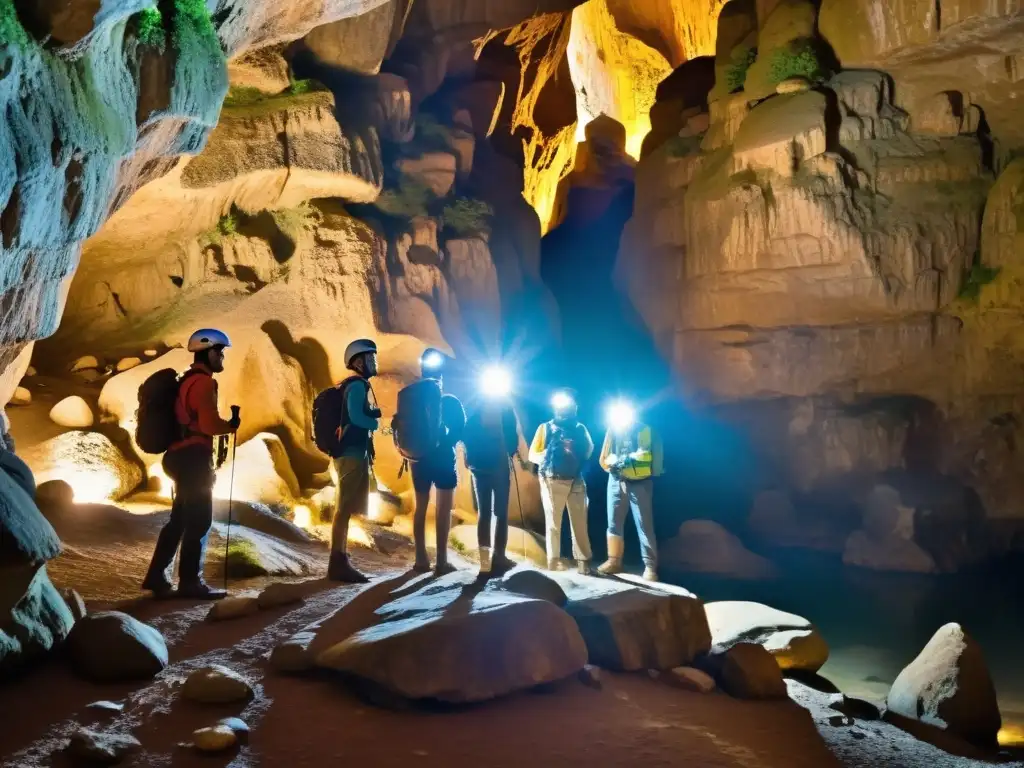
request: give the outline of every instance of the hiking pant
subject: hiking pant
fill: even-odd
[[[331,552],[347,552],[347,538],[350,518],[354,515],[358,516],[367,514],[369,502],[369,480],[370,466],[368,457],[353,457],[343,456],[332,460],[338,479],[335,502],[335,509],[332,529]]]
[[[654,530],[652,505],[653,491],[653,480],[649,478],[636,481],[626,481],[610,475],[607,494],[608,512],[608,533],[619,537],[623,536],[625,519],[628,511],[631,510],[638,533],[644,565],[653,568],[657,566],[657,544]]]
[[[587,516],[588,505],[586,484],[583,478],[568,480],[545,477],[540,478],[541,497],[546,521],[546,539],[547,557],[549,562],[559,558],[561,553],[561,531],[563,512],[568,509],[574,556],[576,561],[592,559],[588,533]]]
[[[207,538],[213,521],[213,491],[215,475],[211,448],[203,445],[192,445],[167,452],[162,462],[165,473],[174,481],[175,491],[170,517],[159,534],[149,571],[149,575],[166,575],[180,544],[180,558],[178,568],[179,584],[192,585],[201,581]]]
[[[508,513],[510,489],[510,480],[508,468],[503,468],[495,472],[473,471],[473,486],[478,509],[478,547],[483,548],[491,546],[491,534],[492,516],[496,519],[493,550],[495,558],[503,557],[507,546],[509,529]]]

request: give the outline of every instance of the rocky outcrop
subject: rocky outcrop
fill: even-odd
[[[982,652],[976,641],[958,624],[952,623],[940,628],[914,661],[903,670],[894,682],[888,695],[886,717],[890,719],[895,715],[897,724],[904,720],[916,721],[940,729],[981,747],[991,748],[996,745],[996,736],[1001,727],[1001,718],[992,681]]]
[[[712,648],[719,653],[739,643],[746,642],[759,644],[771,653],[782,670],[794,670],[816,672],[827,662],[829,651],[828,645],[817,630],[808,620],[796,615],[783,612],[758,603],[736,601],[706,602],[705,607],[712,638]]]
[[[676,536],[662,543],[660,556],[663,567],[701,573],[715,573],[742,579],[759,579],[774,576],[775,570],[771,562],[746,548],[740,539],[719,524],[709,520],[690,520],[681,525]]]
[[[140,467],[104,434],[77,430],[64,433],[23,451],[23,456],[39,484],[55,480],[63,481],[71,486],[76,501],[80,503],[93,503],[121,499],[137,488],[144,478]]]
[[[68,639],[68,648],[75,670],[88,679],[101,683],[141,680],[152,678],[168,665],[168,653],[166,643],[162,635],[153,627],[123,613],[110,611],[92,614],[77,622]]]
[[[379,608],[375,624],[317,655],[317,666],[341,672],[406,699],[464,703],[482,701],[566,678],[580,671],[587,660],[587,648],[574,621],[553,603],[497,592],[467,593],[466,574],[449,576]]]

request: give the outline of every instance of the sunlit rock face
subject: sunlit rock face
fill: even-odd
[[[786,489],[798,507],[830,515],[840,533],[859,527],[867,479],[888,476],[911,517],[909,538],[939,570],[954,570],[978,559],[978,538],[963,546],[950,543],[973,526],[977,508],[964,493],[976,493],[989,519],[1024,515],[1016,500],[1024,460],[1015,448],[1022,385],[1011,328],[1020,319],[1013,292],[1021,175],[1016,163],[1004,167],[999,150],[1017,146],[1016,128],[978,119],[1004,108],[1010,96],[989,91],[1005,80],[972,69],[973,86],[955,78],[938,87],[945,64],[931,71],[923,62],[975,55],[966,36],[984,34],[994,47],[1015,27],[1005,18],[1020,11],[998,4],[943,4],[940,30],[930,13],[935,4],[823,3],[818,23],[843,68],[839,72],[824,39],[816,38],[813,5],[794,0],[766,4],[734,0],[721,12],[714,84],[705,106],[670,101],[637,169],[636,207],[621,245],[618,274],[686,392],[745,429],[762,461],[763,477],[752,481]],[[908,97],[903,74],[923,74]],[[898,86],[883,72],[854,69],[851,65],[891,69]],[[919,90],[934,75],[934,91]],[[863,560],[885,560],[872,550]]]

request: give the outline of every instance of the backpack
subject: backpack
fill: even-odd
[[[540,473],[547,477],[566,480],[574,480],[579,476],[582,469],[583,463],[579,456],[565,445],[564,440],[575,439],[577,450],[581,441],[580,424],[570,429],[566,429],[557,425],[554,421],[549,421],[546,425],[546,445]]]
[[[160,454],[166,452],[174,442],[182,438],[184,429],[178,422],[175,409],[181,385],[194,371],[187,372],[179,379],[177,372],[171,368],[164,368],[150,375],[139,388],[135,435],[136,442],[143,451],[150,454]]]
[[[405,387],[398,393],[396,413],[392,421],[392,427],[395,444],[403,458],[411,462],[419,461],[430,455],[438,447],[443,433],[441,405],[442,397],[440,382],[433,379],[424,379]]]
[[[660,433],[651,428],[652,456],[652,477],[658,477],[663,475],[664,471],[664,460],[663,445]]]
[[[340,457],[342,448],[341,437],[347,415],[346,402],[348,385],[362,377],[351,376],[337,385],[321,391],[314,400],[312,408],[312,423],[314,443],[320,451],[334,458]]]

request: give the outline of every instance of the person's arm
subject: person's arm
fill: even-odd
[[[600,466],[607,472],[611,472],[618,463],[618,457],[612,453],[613,440],[611,429],[606,434],[599,460]]]
[[[504,410],[502,416],[502,424],[506,449],[509,455],[518,455],[519,439],[517,419],[513,409],[510,407]]]
[[[364,381],[355,381],[348,386],[346,394],[346,407],[348,423],[358,428],[373,431],[377,430],[379,426],[379,420],[370,415],[368,396],[368,388]]]
[[[530,446],[528,457],[530,462],[539,466],[542,462],[546,446],[546,423],[542,423],[538,427]]]
[[[585,425],[580,424],[580,435],[582,442],[580,454],[583,461],[586,462],[591,458],[595,447],[591,436]]]
[[[220,417],[218,409],[216,383],[212,377],[197,374],[195,379],[190,385],[186,395],[188,404],[196,415],[196,423],[199,431],[203,434],[210,436],[232,433],[235,427],[229,422]]]
[[[467,420],[465,410],[458,398],[448,395],[442,398],[442,418],[447,437],[446,442],[453,447],[461,440],[465,431]]]

